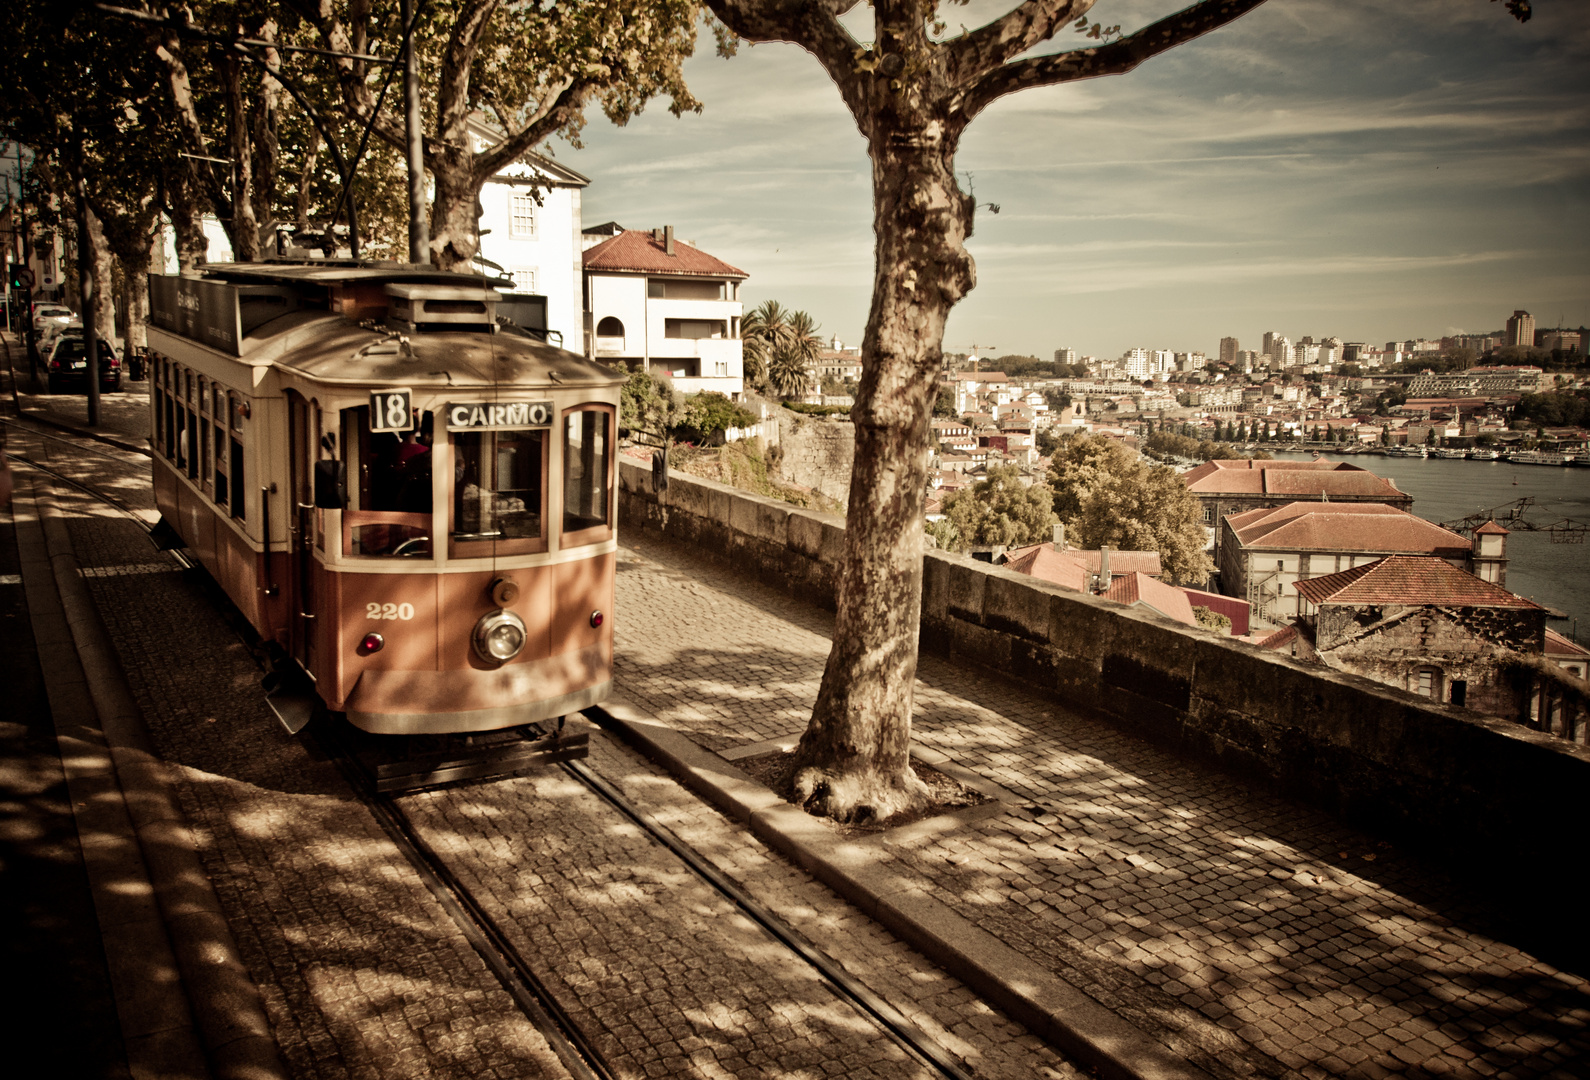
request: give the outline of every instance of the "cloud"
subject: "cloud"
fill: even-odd
[[[1487,0],[1280,0],[1146,64],[1130,75],[1015,94],[990,107],[964,134],[955,165],[982,203],[999,203],[1003,212],[978,211],[970,248],[979,265],[979,286],[952,316],[952,328],[980,327],[1017,350],[1042,355],[1061,341],[1097,355],[1113,355],[1145,334],[1159,334],[1165,347],[1214,348],[1221,334],[1248,324],[1303,334],[1285,319],[1337,319],[1331,332],[1354,339],[1437,333],[1446,325],[1488,326],[1536,296],[1572,321],[1590,320],[1590,292],[1573,256],[1590,227],[1590,24],[1565,4],[1539,5],[1534,20],[1521,26]],[[706,112],[678,120],[655,108],[618,131],[595,119],[586,131],[587,150],[559,155],[594,180],[584,194],[586,219],[673,225],[752,275],[746,295],[802,308],[846,339],[858,340],[872,285],[871,178],[865,143],[818,62],[792,45],[760,45],[725,63],[705,44],[685,71]],[[1185,0],[1105,0],[1093,17],[1133,28],[1185,5]],[[978,0],[950,11],[951,22],[979,26],[1009,6]],[[859,4],[846,19],[859,39],[870,35],[871,9]]]

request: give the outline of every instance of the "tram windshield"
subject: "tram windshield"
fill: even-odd
[[[429,555],[432,505],[431,448],[434,416],[428,410],[419,414],[413,429],[400,434],[370,431],[368,406],[343,410],[343,439],[351,469],[348,496],[350,555]]]
[[[547,440],[546,429],[454,431],[454,540],[461,541],[542,539],[544,535],[543,496]]]

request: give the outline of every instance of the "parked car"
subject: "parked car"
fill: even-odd
[[[32,325],[36,335],[43,337],[53,328],[64,327],[77,318],[76,314],[68,308],[57,304],[42,303],[34,305]]]
[[[87,375],[86,340],[80,327],[74,328],[68,327],[57,334],[47,362],[48,384],[51,393],[59,393],[79,387],[86,391]],[[120,359],[113,347],[101,336],[98,346],[101,391],[107,393],[120,391],[122,387],[122,368]]]

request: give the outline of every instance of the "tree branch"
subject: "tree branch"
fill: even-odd
[[[482,179],[493,175],[528,151],[551,137],[580,115],[587,97],[594,87],[590,81],[569,79],[550,103],[543,105],[517,132],[510,129],[501,141],[475,155],[472,170],[476,178]]]
[[[993,22],[946,44],[946,74],[955,85],[973,82],[977,75],[993,66],[1002,64],[1052,37],[1068,23],[1083,16],[1093,7],[1096,0],[1028,0]]]
[[[1000,97],[1025,89],[1129,72],[1146,60],[1229,23],[1260,5],[1265,0],[1203,0],[1186,9],[1156,22],[1119,41],[1096,48],[1073,50],[1001,65],[981,77],[963,94],[958,108],[967,122]]]
[[[840,16],[855,6],[857,0],[703,0],[715,16],[737,36],[753,43],[784,41],[797,45],[812,54],[834,80],[847,106],[858,120],[863,116],[865,87],[871,76],[856,67],[860,45],[838,20]]]

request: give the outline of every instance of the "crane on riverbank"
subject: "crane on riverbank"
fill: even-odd
[[[1440,523],[1443,528],[1466,535],[1472,540],[1475,530],[1492,520],[1511,531],[1547,532],[1552,543],[1583,544],[1590,529],[1590,523],[1566,517],[1552,522],[1543,521],[1534,496],[1525,496],[1511,502],[1476,512],[1460,519]]]

